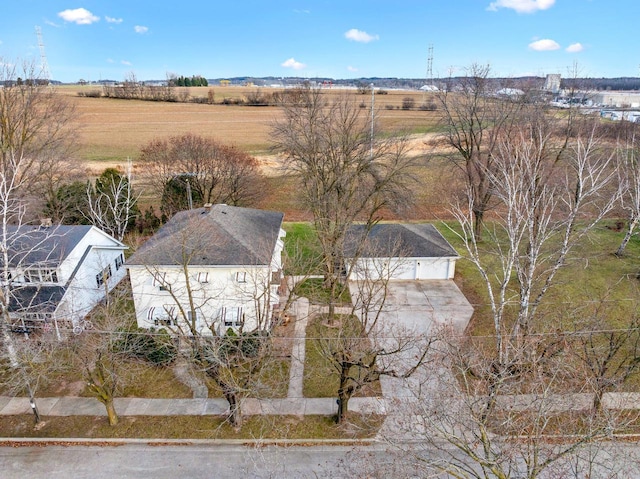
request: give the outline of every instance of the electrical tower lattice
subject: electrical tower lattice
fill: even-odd
[[[36,26],[35,28],[38,41],[39,51],[40,49],[41,63],[41,73],[42,79],[48,83],[50,79],[50,74],[48,64],[44,47],[44,43],[42,37],[42,32],[40,27]]]

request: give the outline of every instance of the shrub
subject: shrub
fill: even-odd
[[[423,103],[420,107],[420,110],[425,111],[435,111],[437,108],[435,102],[431,101]]]
[[[412,110],[415,106],[415,99],[410,97],[404,97],[402,101],[402,109],[405,110]]]
[[[77,94],[78,96],[83,97],[99,98],[102,96],[102,92],[99,90],[90,90],[88,91],[78,91]]]
[[[177,355],[177,348],[168,332],[164,329],[159,329],[151,328],[147,330],[143,328],[137,328],[129,330],[123,330],[118,331],[118,339],[114,342],[112,346],[115,351],[120,352],[135,358],[143,359],[156,365],[166,365],[172,363],[175,359]]]

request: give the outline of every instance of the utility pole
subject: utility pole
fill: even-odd
[[[370,145],[370,159],[373,159],[373,150],[374,128],[374,113],[375,97],[374,84],[372,83],[370,84],[371,92],[371,122]]]

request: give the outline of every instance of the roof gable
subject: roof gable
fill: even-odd
[[[217,204],[209,209],[202,208],[180,212],[175,215],[127,261],[127,265],[177,265],[184,264],[205,266],[240,265],[269,265],[278,238],[283,218],[283,213]]]

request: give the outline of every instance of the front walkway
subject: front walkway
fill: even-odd
[[[117,398],[114,403],[119,416],[188,416],[223,415],[228,413],[228,403],[223,399],[159,399],[137,398]],[[334,415],[338,412],[335,398],[257,399],[245,398],[241,406],[243,415]],[[99,416],[106,416],[105,407],[96,398],[72,397],[36,398],[39,413],[44,416],[72,416],[76,415]],[[26,414],[32,413],[28,398],[0,396],[0,416]],[[350,410],[356,412],[385,414],[384,402],[378,398],[353,398],[350,402]]]

